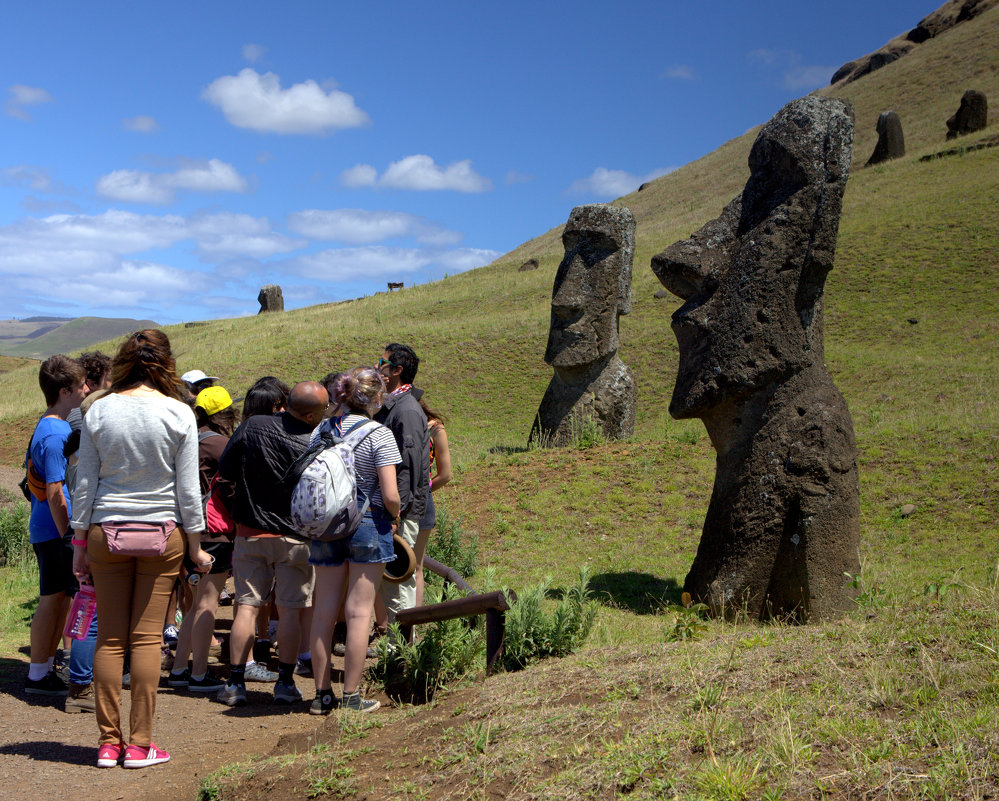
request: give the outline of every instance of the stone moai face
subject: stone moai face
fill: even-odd
[[[630,311],[630,287],[634,242],[635,220],[630,210],[603,204],[595,204],[573,208],[562,236],[565,254],[556,274],[553,289],[550,331],[545,357],[545,362],[557,369],[583,367],[613,354],[618,348],[618,317]]]
[[[842,101],[809,96],[786,105],[761,131],[748,159],[751,173],[743,193],[729,204],[718,219],[654,257],[652,267],[665,287],[686,301],[673,315],[672,327],[678,341],[680,362],[670,410],[674,418],[702,417],[715,406],[780,381],[823,357],[821,297],[825,278],[832,265],[843,191],[849,171],[852,140],[852,110]]]

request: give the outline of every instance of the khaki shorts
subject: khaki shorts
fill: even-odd
[[[311,606],[314,581],[314,569],[308,562],[310,547],[308,543],[284,536],[252,538],[236,537],[234,542],[233,569],[237,601],[242,604],[259,607],[267,603],[273,585],[276,606],[287,608],[303,608]]]

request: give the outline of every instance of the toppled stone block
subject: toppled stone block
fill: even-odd
[[[876,130],[879,136],[877,144],[867,164],[869,166],[905,156],[905,149],[904,138],[900,119],[896,111],[890,110],[880,113],[876,126]]]
[[[984,129],[987,125],[987,98],[983,92],[975,90],[967,90],[962,97],[959,108],[952,117],[948,119],[946,123],[948,130],[947,136],[948,140]]]
[[[518,268],[518,272],[522,272],[531,271],[538,269],[539,263],[537,259],[531,258],[526,261]]]
[[[267,312],[280,312],[284,311],[283,295],[280,285],[266,285],[261,288],[257,299],[260,304],[259,314]]]

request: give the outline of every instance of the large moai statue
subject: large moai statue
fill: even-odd
[[[899,116],[893,109],[880,113],[876,126],[876,130],[879,136],[877,144],[866,165],[869,166],[905,156],[905,148],[903,132]]]
[[[555,277],[552,296],[550,332],[544,360],[554,368],[554,375],[540,404],[529,439],[561,446],[569,444],[593,421],[608,439],[630,437],[634,428],[636,392],[632,372],[618,357],[619,315],[630,312],[630,291],[636,223],[630,209],[602,204],[579,206],[572,210],[562,236],[565,253]]]
[[[727,205],[719,218],[652,258],[652,268],[664,286],[686,302],[671,317],[679,348],[678,374],[670,406],[672,417],[702,419],[716,451],[716,477],[699,547],[683,589],[718,614],[733,616],[745,611],[753,618],[785,617],[800,621],[830,617],[850,608],[852,593],[844,574],[859,572],[859,490],[855,443],[850,413],[824,365],[823,287],[834,258],[842,198],[850,167],[853,132],[852,107],[840,100],[811,96],[788,103],[760,132],[749,155],[750,177],[742,193]]]
[[[280,285],[264,285],[258,294],[258,301],[260,304],[259,314],[267,312],[280,312],[284,311],[283,295]]]
[[[948,132],[946,136],[947,140],[983,129],[987,126],[987,98],[983,92],[974,90],[967,90],[962,97],[958,110],[946,122]]]

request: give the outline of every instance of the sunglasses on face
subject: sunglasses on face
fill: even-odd
[[[380,358],[377,365],[379,369],[385,365],[389,365],[391,367],[400,366],[384,358]]]

